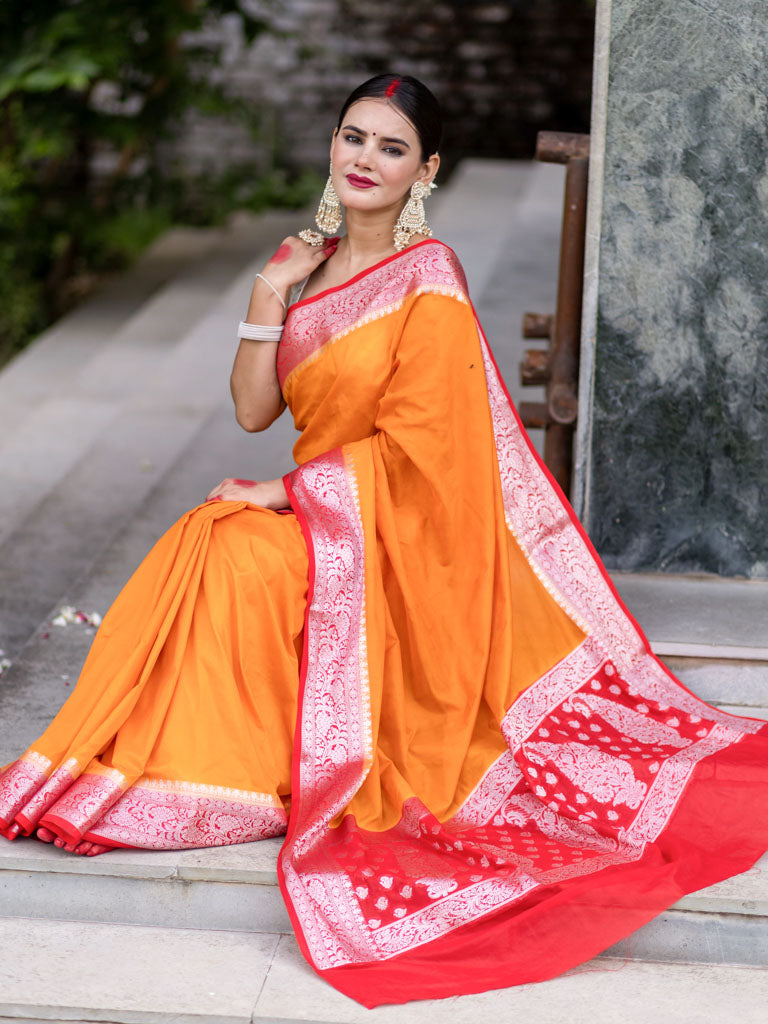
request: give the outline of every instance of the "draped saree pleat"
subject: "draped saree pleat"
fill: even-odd
[[[284,833],[287,821],[284,802],[290,791],[290,763],[307,582],[307,553],[295,517],[233,502],[215,502],[189,512],[155,545],[105,616],[74,691],[45,734],[0,777],[0,826],[9,838],[44,824],[69,841],[84,838],[108,845],[153,848],[183,848],[244,842]]]
[[[281,515],[240,502],[208,504],[190,512],[158,543],[108,613],[77,688],[47,733],[0,777],[0,824],[9,836],[46,822],[58,833],[132,846],[175,847],[246,841],[287,831],[278,864],[281,887],[304,955],[322,977],[366,1006],[466,993],[551,977],[611,945],[688,892],[749,868],[768,846],[768,731],[761,721],[732,716],[707,705],[669,675],[622,604],[591,545],[520,425],[472,307],[461,267],[450,248],[430,239],[403,251],[338,287],[291,305],[278,353],[277,376],[297,426],[296,468],[284,478],[292,509]]]

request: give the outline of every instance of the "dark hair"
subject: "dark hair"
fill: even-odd
[[[425,162],[432,154],[437,152],[442,134],[442,116],[439,102],[431,91],[419,80],[409,75],[382,74],[371,78],[360,85],[348,96],[341,110],[337,127],[340,131],[347,110],[357,101],[370,98],[387,98],[407,118],[417,132],[422,148],[422,158]]]

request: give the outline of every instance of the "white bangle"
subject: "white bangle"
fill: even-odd
[[[261,273],[257,273],[255,278],[261,279],[273,292],[280,302],[282,306],[284,311],[286,310],[286,302],[271,282]]]
[[[280,341],[283,331],[283,325],[258,325],[240,321],[238,329],[238,338],[250,340],[265,341]]]

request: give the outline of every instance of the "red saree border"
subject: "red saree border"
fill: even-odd
[[[283,478],[289,498],[304,531],[311,567],[305,624],[292,781],[292,807],[287,835],[278,860],[278,878],[299,941],[309,961],[319,965],[336,960],[340,940],[348,952],[366,940],[366,926],[359,912],[340,922],[334,913],[338,878],[316,872],[300,874],[303,863],[311,860],[328,831],[332,819],[347,805],[369,771],[373,754],[365,641],[365,545],[352,460],[338,449],[319,459],[309,461]],[[324,907],[321,915],[316,912],[318,902]],[[316,685],[308,687],[310,677]]]
[[[428,238],[380,260],[372,266],[361,271],[346,281],[339,285],[328,288],[315,295],[299,300],[291,305],[289,309],[295,309],[299,307],[308,305],[331,294],[341,291],[353,285],[371,273],[384,266],[408,256],[416,250],[427,245],[439,245],[453,252],[445,243],[433,238]]]
[[[53,805],[57,803],[75,782],[78,774],[78,766],[77,761],[71,759],[52,773],[45,783],[25,805],[17,812],[15,821],[22,827],[24,834],[29,835],[33,832],[44,815]]]
[[[28,751],[0,776],[0,796],[5,816],[0,825],[0,834],[9,839],[31,834],[39,825],[48,828],[70,843],[85,838],[114,846],[153,849],[184,849],[249,842],[284,834],[288,818],[281,802],[269,794],[190,782],[142,777],[129,787],[121,773],[109,768],[81,771],[73,758],[48,775],[52,761],[35,751]]]
[[[240,844],[282,835],[286,832],[287,816],[284,807],[267,794],[193,783],[141,778],[113,803],[85,833],[89,840],[141,849],[187,849]]]
[[[570,881],[567,886],[551,885],[528,892],[510,908],[513,913],[502,912],[465,923],[425,946],[416,946],[385,962],[356,963],[319,972],[333,986],[370,1009],[385,1003],[403,1003],[416,999],[435,999],[548,980],[591,958],[646,924],[682,895],[747,870],[768,846],[768,821],[765,817],[743,831],[744,841],[738,848],[700,820],[701,799],[706,800],[715,818],[729,823],[752,820],[758,780],[764,795],[766,774],[735,792],[725,776],[731,772],[747,773],[765,761],[767,735],[747,736],[741,744],[698,764],[686,789],[690,799],[677,805],[664,831],[662,847],[650,843],[638,860],[603,867],[597,879],[588,874]],[[697,856],[689,856],[692,836],[708,846],[708,870],[704,871]],[[446,965],[446,970],[435,970],[438,964]]]
[[[352,332],[364,324],[388,315],[400,308],[409,297],[427,293],[450,295],[464,302],[468,301],[466,280],[460,263],[452,249],[437,240],[426,240],[378,263],[344,284],[306,300],[306,307],[300,302],[290,307],[276,358],[278,381],[285,395],[289,392],[294,371],[316,357],[325,346]],[[350,289],[355,282],[358,288]]]
[[[5,830],[10,829],[15,822],[16,815],[26,806],[45,785],[51,772],[52,762],[49,758],[33,750],[28,750],[20,758],[8,765],[0,775],[0,829]]]

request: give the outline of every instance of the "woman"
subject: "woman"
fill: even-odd
[[[337,230],[344,205],[347,231],[343,239],[310,232],[285,240],[256,280],[231,380],[238,421],[248,430],[263,430],[288,404],[301,434],[294,450],[298,468],[275,481],[224,480],[156,544],[104,619],[76,690],[43,737],[0,779],[0,822],[8,839],[22,832],[91,856],[112,846],[175,848],[244,842],[288,831],[279,860],[280,882],[303,952],[321,976],[366,1005],[464,993],[551,977],[619,940],[688,892],[749,868],[768,845],[768,737],[764,723],[713,710],[680,685],[658,661],[618,598],[587,538],[522,431],[472,308],[461,268],[452,250],[430,238],[421,205],[438,168],[439,119],[435,98],[415,79],[384,74],[363,84],[345,103],[331,146],[331,172],[317,220],[326,233]],[[301,281],[304,293],[283,312]]]

